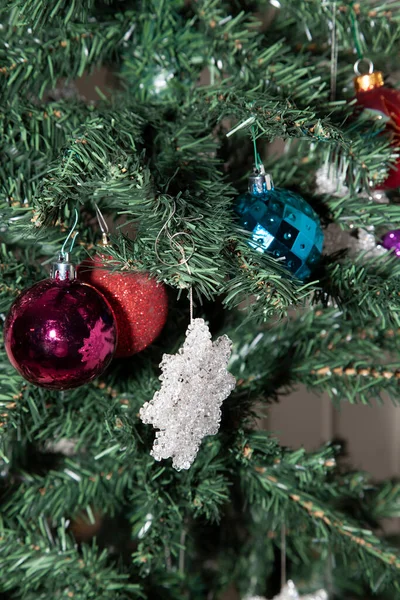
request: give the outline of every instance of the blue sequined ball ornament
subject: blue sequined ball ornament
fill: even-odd
[[[266,253],[281,261],[292,274],[302,280],[306,279],[318,262],[321,256],[323,243],[323,234],[318,216],[308,203],[299,195],[286,189],[274,188],[271,178],[262,170],[255,170],[254,174],[249,178],[249,191],[239,196],[236,202],[235,210],[240,217],[240,223],[247,230],[253,232],[248,244],[260,252]]]

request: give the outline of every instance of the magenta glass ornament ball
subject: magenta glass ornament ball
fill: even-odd
[[[28,381],[44,388],[62,390],[74,388],[89,382],[105,370],[114,355],[117,339],[116,325],[113,312],[105,297],[93,287],[77,280],[68,280],[46,279],[26,290],[15,300],[6,319],[4,332],[5,346],[11,364]]]
[[[397,230],[389,231],[384,236],[382,240],[382,244],[384,248],[394,251],[396,256],[400,257],[400,229]]]

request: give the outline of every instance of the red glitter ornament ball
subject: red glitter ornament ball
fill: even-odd
[[[12,365],[28,381],[44,388],[62,390],[74,388],[87,383],[103,372],[110,362],[116,349],[117,331],[113,312],[105,298],[94,287],[76,280],[62,280],[53,278],[41,281],[23,292],[14,302],[6,319],[4,333],[6,351]]]
[[[359,75],[354,79],[357,102],[365,109],[378,115],[386,121],[386,129],[391,136],[392,140],[393,146],[400,146],[400,90],[385,87],[382,73],[378,71],[373,71],[373,66],[370,62],[370,72],[364,75]],[[379,187],[379,189],[392,189],[400,187],[400,160],[398,160],[390,170],[386,179]]]
[[[167,319],[168,305],[167,294],[165,286],[156,282],[145,273],[111,271],[105,268],[101,258],[97,257],[90,261],[86,261],[79,267],[79,275],[81,279],[89,283],[102,292],[109,302],[115,314],[118,332],[118,342],[115,357],[126,357],[142,351],[154,341],[160,333]]]

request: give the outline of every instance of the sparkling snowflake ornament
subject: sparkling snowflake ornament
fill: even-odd
[[[278,595],[274,597],[274,600],[328,600],[328,595],[326,590],[321,589],[317,591],[312,594],[301,596],[300,595],[293,581],[289,580]]]
[[[221,405],[235,387],[236,380],[227,370],[232,344],[230,339],[225,335],[212,342],[209,328],[203,319],[194,319],[188,328],[184,344],[176,355],[164,355],[160,365],[162,372],[160,378],[162,385],[150,402],[146,402],[140,411],[140,418],[145,423],[152,424],[157,431],[151,454],[157,461],[171,457],[174,468],[178,470],[189,468],[194,460],[203,438],[208,435],[214,435],[218,432],[221,415]]]
[[[49,453],[62,454],[65,456],[73,456],[77,454],[77,450],[76,450],[78,443],[78,438],[72,438],[70,439],[66,438],[62,438],[57,441],[48,440],[45,444],[45,448]]]
[[[375,228],[372,224],[372,226],[368,226],[364,229],[359,229],[357,233],[357,237],[355,245],[356,252],[357,251],[363,252],[366,258],[371,258],[380,256],[387,253],[386,249],[378,242],[375,233]]]
[[[318,194],[327,194],[339,197],[344,196],[349,191],[345,184],[345,174],[338,169],[333,166],[335,165],[325,164],[317,170],[315,176],[315,189]]]

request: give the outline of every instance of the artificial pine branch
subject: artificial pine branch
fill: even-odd
[[[245,471],[243,482],[243,488],[251,504],[259,505],[264,510],[273,510],[275,516],[284,515],[288,504],[304,517],[311,520],[315,532],[315,536],[319,539],[329,539],[331,544],[337,544],[341,552],[348,555],[348,560],[359,562],[365,570],[365,574],[369,580],[370,584],[378,587],[385,580],[391,580],[386,570],[395,571],[400,568],[400,557],[396,549],[392,548],[384,543],[369,530],[361,528],[357,523],[338,511],[332,508],[325,500],[321,500],[318,496],[323,494],[324,487],[320,487],[310,493],[304,492],[288,475],[285,461],[275,461],[274,466],[264,466],[265,462],[252,457],[251,442],[247,447],[248,464],[242,467]],[[394,589],[398,589],[398,576],[394,575],[393,583]],[[266,502],[265,492],[271,497]],[[289,522],[283,517],[285,523]]]
[[[61,519],[60,524],[54,532],[44,518],[40,517],[35,525],[20,518],[9,528],[1,524],[0,531],[2,543],[2,561],[4,568],[0,580],[0,588],[2,592],[15,591],[25,598],[45,597],[49,595],[59,594],[59,590],[67,597],[72,598],[77,596],[94,597],[104,600],[136,598],[144,598],[141,586],[130,582],[128,573],[123,573],[120,568],[110,565],[107,551],[101,551],[94,545],[84,545],[81,553],[66,532],[66,521]]]
[[[357,49],[383,66],[392,64],[400,37],[400,2],[335,2],[335,17],[330,2],[283,0],[271,23],[261,25],[251,12],[251,3],[202,0],[197,2],[141,0],[125,7],[114,2],[10,1],[2,9],[0,144],[5,158],[0,166],[0,310],[6,312],[21,291],[47,275],[49,262],[64,240],[72,212],[77,207],[83,212],[76,261],[95,251],[94,202],[110,217],[122,217],[128,224],[113,239],[109,268],[148,272],[182,296],[193,286],[197,313],[235,341],[231,366],[239,384],[225,404],[220,434],[205,441],[190,471],[176,474],[167,463],[156,464],[148,453],[154,437],[138,420],[138,410],[157,391],[161,353],[179,349],[188,319],[188,307],[172,297],[169,321],[161,338],[142,354],[113,364],[100,380],[63,394],[28,385],[10,366],[4,352],[0,356],[0,489],[3,569],[0,575],[0,590],[28,600],[45,597],[202,599],[209,593],[217,595],[234,581],[246,596],[255,577],[265,593],[265,573],[271,573],[281,525],[287,526],[288,553],[295,566],[330,547],[339,561],[347,560],[353,574],[376,589],[398,590],[400,560],[394,550],[372,532],[382,518],[398,516],[399,490],[395,482],[372,485],[363,473],[346,473],[336,466],[337,449],[329,445],[314,452],[284,449],[266,432],[252,431],[259,401],[268,403],[300,382],[339,401],[368,402],[387,392],[397,404],[399,395],[398,351],[399,269],[394,258],[370,259],[329,255],[307,283],[293,279],[278,261],[254,252],[234,218],[233,201],[251,167],[249,129],[243,128],[227,139],[226,133],[245,123],[252,126],[258,145],[281,137],[288,152],[278,158],[267,158],[278,186],[300,187],[322,216],[344,227],[395,226],[399,215],[397,204],[375,205],[369,187],[383,180],[398,156],[378,121],[365,115],[355,118],[350,83],[354,59],[354,36],[358,31]],[[90,104],[79,98],[48,102],[48,93],[61,77],[75,78],[103,64],[116,74],[121,89]],[[127,537],[123,551],[111,540],[104,551],[90,542],[77,545],[67,521],[85,512],[91,522],[95,508],[123,519]],[[344,195],[313,196],[315,170],[328,161],[339,168],[349,192]],[[335,18],[338,49],[337,98],[331,102],[331,19]],[[173,73],[173,83],[164,96],[153,93],[152,75]],[[199,77],[208,68],[211,85],[199,86]]]

